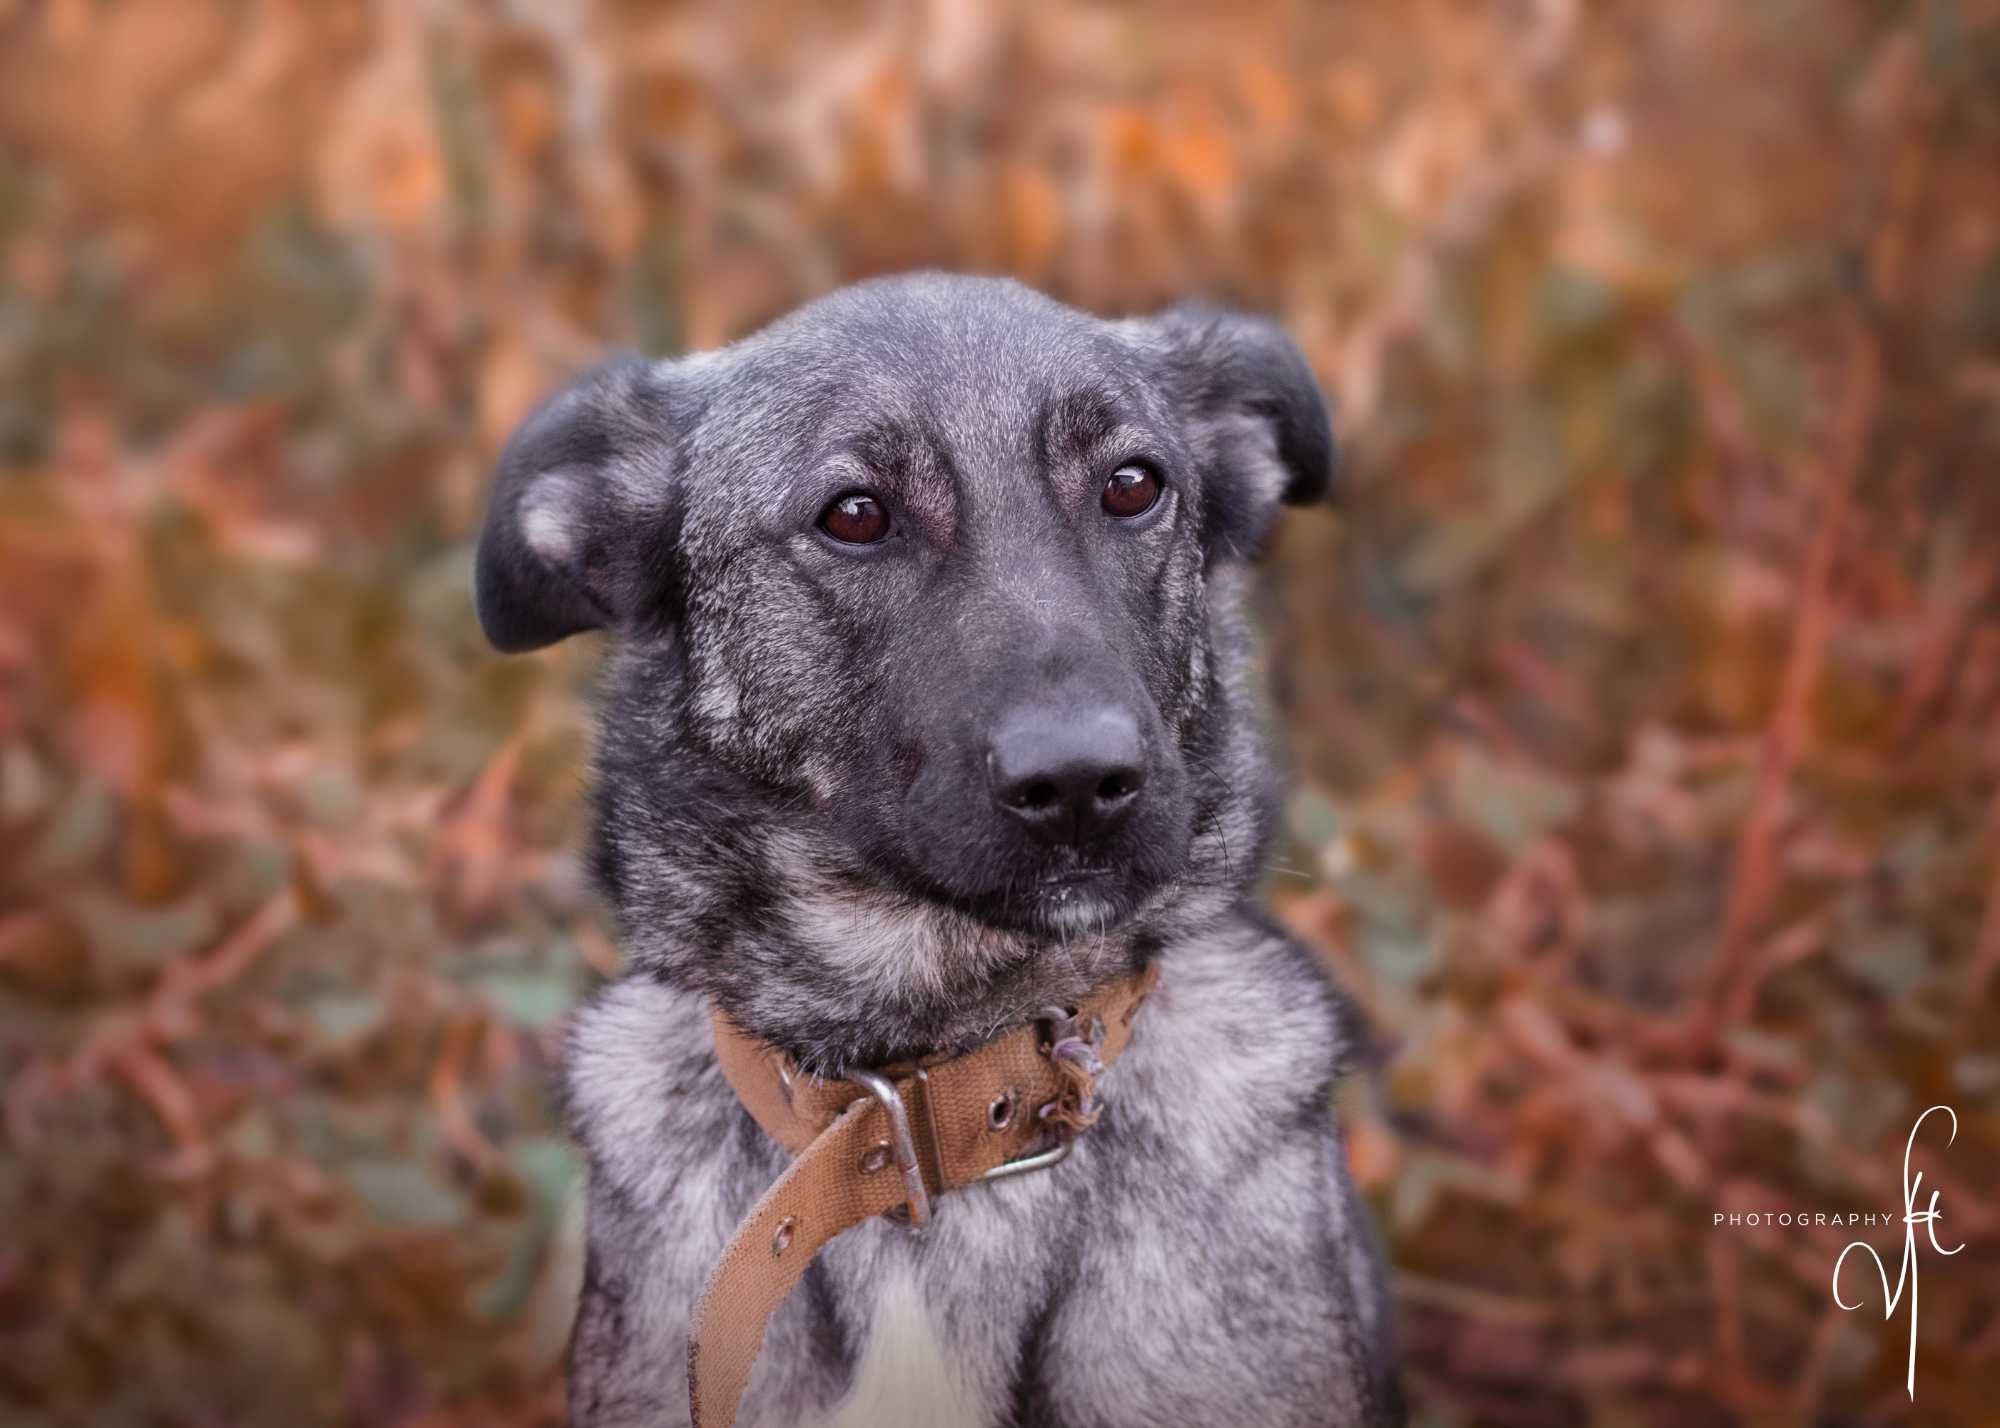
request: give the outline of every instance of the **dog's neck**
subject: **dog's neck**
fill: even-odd
[[[1074,1004],[1107,982],[1144,968],[1159,944],[1139,920],[1091,935],[1062,939],[994,929],[950,908],[876,890],[839,894],[806,883],[786,889],[778,930],[743,928],[733,938],[740,959],[766,967],[781,961],[798,976],[718,979],[705,988],[714,1006],[750,1034],[785,1052],[808,1074],[831,1075],[929,1056],[958,1054],[1031,1020],[1049,1005]]]
[[[1162,887],[1133,914],[1114,926],[1065,937],[996,928],[961,910],[828,870],[781,848],[767,866],[782,875],[760,879],[768,895],[753,907],[734,905],[713,886],[689,887],[656,917],[629,901],[620,909],[635,970],[698,993],[748,1034],[786,1053],[807,1074],[833,1076],[919,1057],[960,1053],[1030,1020],[1049,1005],[1075,1004],[1104,983],[1145,968],[1169,940],[1194,935],[1234,909],[1243,890],[1231,883],[1177,883]]]

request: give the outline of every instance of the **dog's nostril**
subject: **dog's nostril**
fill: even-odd
[[[1017,806],[1030,811],[1047,810],[1059,801],[1059,791],[1052,781],[1038,780],[1030,783],[1020,791],[1015,801]]]
[[[1111,705],[1071,709],[1034,705],[1010,712],[992,736],[984,759],[993,800],[1038,839],[1076,844],[1108,835],[1138,808],[1147,778],[1145,750],[1137,718],[1127,709]]]

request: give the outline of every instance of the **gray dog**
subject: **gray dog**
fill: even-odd
[[[497,648],[526,651],[592,628],[612,635],[596,757],[594,873],[619,917],[631,970],[576,1017],[567,1060],[567,1113],[591,1160],[588,1269],[571,1358],[572,1412],[582,1426],[684,1424],[691,1309],[734,1227],[788,1164],[717,1068],[711,1008],[815,1077],[971,1049],[1148,964],[1160,980],[1101,1090],[1106,1112],[1060,1166],[944,1195],[924,1232],[876,1217],[829,1245],[772,1320],[738,1420],[746,1425],[957,1428],[1400,1423],[1379,1267],[1328,1101],[1345,1050],[1343,1005],[1316,964],[1251,905],[1277,806],[1246,615],[1249,568],[1286,503],[1324,497],[1335,459],[1324,401],[1298,349],[1268,322],[1200,307],[1118,322],[1093,318],[1009,282],[923,274],[846,288],[717,353],[605,365],[534,413],[505,453],[476,562],[477,612]]]

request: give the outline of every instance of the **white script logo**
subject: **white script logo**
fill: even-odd
[[[1947,1147],[1956,1139],[1957,1119],[1953,1109],[1939,1104],[1924,1111],[1913,1126],[1906,1144],[1903,1169],[1905,1250],[1895,1287],[1892,1293],[1880,1254],[1862,1240],[1850,1243],[1835,1262],[1832,1279],[1832,1294],[1838,1308],[1848,1312],[1861,1307],[1861,1299],[1848,1304],[1840,1294],[1840,1272],[1849,1254],[1859,1250],[1875,1261],[1883,1292],[1885,1321],[1896,1312],[1907,1284],[1909,1295],[1909,1327],[1906,1389],[1913,1403],[1918,1304],[1916,1227],[1923,1224],[1932,1248],[1943,1256],[1958,1254],[1965,1246],[1947,1250],[1938,1243],[1936,1226],[1943,1213],[1938,1209],[1939,1191],[1932,1189],[1927,1208],[1920,1211],[1915,1208],[1923,1177],[1921,1171],[1912,1179],[1910,1171],[1911,1150],[1923,1122],[1940,1110],[1950,1119],[1951,1129]]]

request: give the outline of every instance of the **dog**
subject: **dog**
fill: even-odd
[[[475,560],[474,605],[492,645],[522,652],[592,629],[609,633],[594,760],[593,876],[618,920],[629,968],[572,1019],[563,1075],[566,1116],[589,1161],[587,1266],[570,1356],[570,1408],[580,1428],[688,1423],[685,1375],[694,1305],[733,1228],[788,1164],[718,1069],[712,1010],[816,1078],[970,1049],[1144,965],[1160,977],[1123,1057],[1102,1076],[1103,1118],[1062,1165],[943,1196],[923,1233],[878,1217],[829,1244],[770,1322],[738,1422],[831,1428],[1132,1428],[1136,1425],[1383,1425],[1402,1421],[1379,1256],[1346,1167],[1329,1091],[1351,1045],[1347,1007],[1313,958],[1255,908],[1279,799],[1248,616],[1253,566],[1285,505],[1327,497],[1336,457],[1325,401],[1301,352],[1269,321],[1195,304],[1119,321],[1095,318],[1007,280],[918,273],[844,287],[725,349],[672,360],[614,359],[532,413],[503,453]]]

